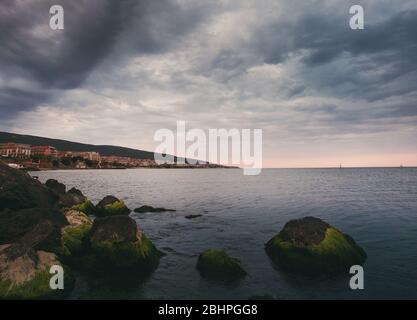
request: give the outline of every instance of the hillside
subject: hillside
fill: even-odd
[[[55,147],[59,150],[72,151],[94,151],[98,152],[102,155],[107,156],[113,155],[118,156],[145,159],[154,159],[154,153],[152,152],[110,145],[100,145],[86,144],[75,142],[50,138],[27,135],[16,134],[14,133],[0,132],[0,143],[9,142],[13,142],[34,145],[47,145]]]

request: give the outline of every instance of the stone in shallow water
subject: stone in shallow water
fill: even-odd
[[[246,273],[240,265],[239,261],[236,259],[228,256],[224,250],[213,249],[209,249],[200,254],[198,259],[196,268],[202,276],[210,279],[221,280],[237,280],[242,278],[246,276]]]
[[[156,208],[151,206],[145,205],[142,206],[134,209],[135,214],[136,213],[140,213],[155,212],[172,212],[177,211],[173,209],[159,208],[158,207]]]
[[[192,215],[188,215],[184,217],[187,219],[192,219],[197,218],[203,216],[200,214],[196,214]]]
[[[358,246],[352,238],[318,218],[312,217],[307,217],[300,219],[292,220],[287,223],[278,235],[269,240],[265,246],[265,250],[274,263],[286,270],[305,273],[336,273],[345,272],[348,274],[350,266],[364,263],[366,259],[366,254],[362,248]]]
[[[96,207],[95,214],[100,217],[118,215],[127,215],[132,211],[128,208],[127,208],[124,202],[113,196],[110,195],[105,197],[98,203]]]
[[[147,237],[142,232],[138,230],[136,223],[133,219],[127,216],[119,215],[95,219],[89,235],[89,239],[92,251],[98,263],[99,268],[106,272],[123,271],[129,271],[145,275],[157,268],[161,254]]]

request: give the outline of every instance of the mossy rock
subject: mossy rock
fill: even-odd
[[[362,248],[358,246],[354,240],[349,236],[341,232],[320,219],[312,217],[305,217],[305,218],[289,221],[284,227],[279,234],[268,241],[265,246],[266,252],[273,261],[280,267],[284,269],[296,272],[320,274],[327,273],[339,273],[344,272],[348,273],[349,268],[353,265],[362,265],[366,259],[366,254]]]
[[[106,241],[92,241],[91,248],[98,258],[108,269],[115,270],[134,270],[135,272],[146,273],[155,270],[158,265],[161,254],[147,237],[143,234],[141,234],[139,239],[134,242],[121,242],[116,240]]]
[[[229,257],[224,250],[213,249],[209,249],[200,254],[198,259],[196,268],[202,276],[208,278],[218,280],[237,280],[245,277],[247,273],[243,269],[237,259]]]
[[[86,240],[89,233],[93,224],[91,219],[87,215],[80,211],[74,210],[70,210],[64,213],[69,225],[62,229],[62,242],[64,247],[66,251],[66,255],[74,256],[83,254],[86,250]]]
[[[6,245],[0,246],[0,298],[7,299],[61,299],[66,297],[72,289],[75,281],[71,270],[60,262],[55,254],[43,251],[36,251],[30,247],[23,244],[17,244],[13,245]],[[49,273],[51,265],[61,265],[64,269],[64,290],[54,290],[50,288],[50,280],[53,275]]]
[[[123,201],[113,196],[107,196],[101,200],[97,205],[96,207],[95,214],[100,217],[119,215],[128,215],[131,211],[125,204]]]
[[[94,215],[96,212],[96,208],[93,203],[89,200],[87,200],[82,203],[71,207],[72,210],[77,210],[82,212],[88,215]]]
[[[133,219],[127,216],[122,215],[96,219],[90,232],[89,240],[92,251],[96,257],[100,268],[104,271],[114,272],[115,271],[130,271],[139,274],[145,275],[157,268],[161,254],[147,237],[142,232],[138,231],[136,223]]]

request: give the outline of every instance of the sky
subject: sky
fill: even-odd
[[[417,166],[417,2],[413,0],[320,1],[316,0],[258,0],[250,1],[228,0],[169,0],[135,1],[87,0],[55,1],[1,0],[0,5],[0,131],[36,135],[94,144],[111,144],[153,151],[159,143],[153,139],[155,131],[162,128],[175,129],[177,120],[185,120],[187,129],[234,128],[263,129],[263,167],[315,167],[352,166]],[[362,5],[365,13],[365,30],[352,30],[349,26],[349,7],[356,4]],[[52,30],[49,26],[49,7],[59,3],[64,9],[64,30]]]

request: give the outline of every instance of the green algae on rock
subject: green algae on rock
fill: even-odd
[[[60,262],[55,254],[43,251],[36,251],[29,246],[20,243],[18,244],[9,244],[0,246],[0,298],[7,299],[63,299],[72,290],[74,283],[74,278],[70,270]],[[55,290],[51,289],[50,284],[51,275],[49,271],[52,265],[61,265],[64,269],[64,290]]]
[[[113,196],[107,196],[101,200],[97,205],[96,207],[95,214],[100,217],[108,216],[121,215],[127,215],[132,211],[128,208],[127,208],[124,202]]]
[[[89,235],[91,250],[95,256],[100,268],[111,272],[127,270],[144,275],[156,269],[158,265],[161,254],[147,237],[138,229],[135,221],[131,217],[119,215],[95,219]]]
[[[330,273],[347,272],[352,265],[360,265],[364,263],[366,259],[366,254],[362,248],[358,246],[354,240],[349,236],[342,233],[322,220],[314,217],[307,217],[300,219],[292,220],[287,223],[278,235],[275,236],[266,243],[265,248],[266,252],[275,264],[284,269],[297,272],[310,273]]]
[[[71,209],[74,210],[80,211],[88,215],[94,215],[96,211],[96,207],[94,205],[90,200],[87,200],[79,204],[72,206]]]
[[[74,210],[69,210],[64,213],[64,215],[69,224],[62,229],[62,243],[68,254],[73,256],[82,254],[85,250],[85,242],[92,226],[92,221],[87,215],[80,211]]]
[[[209,249],[200,254],[198,259],[196,268],[200,273],[203,277],[220,280],[237,280],[245,277],[247,273],[243,269],[237,259],[229,257],[224,250],[213,249]]]

